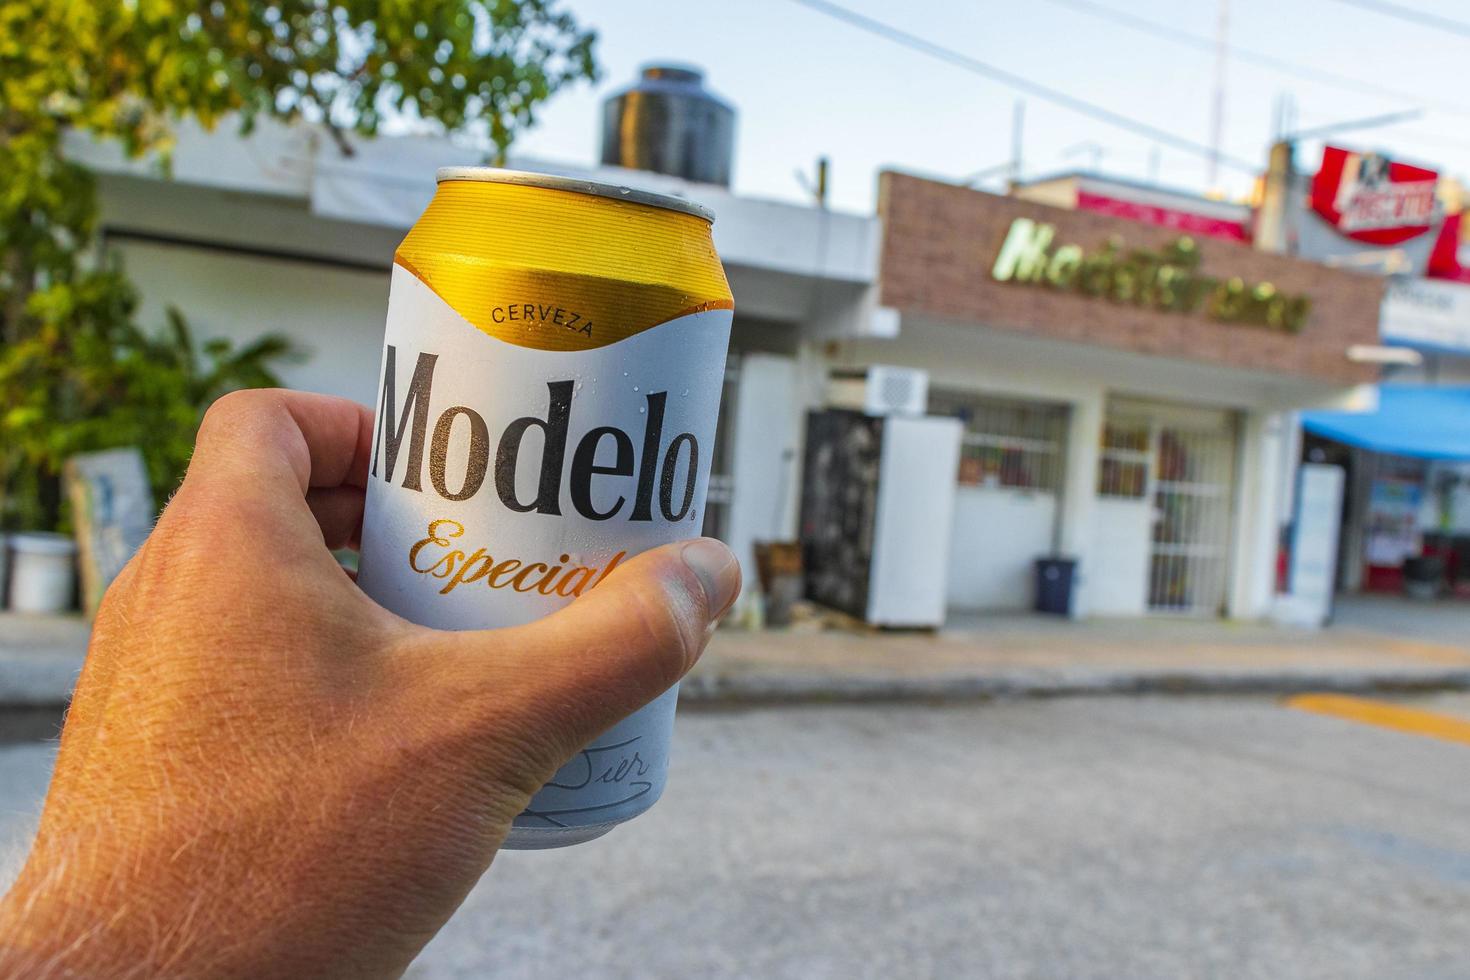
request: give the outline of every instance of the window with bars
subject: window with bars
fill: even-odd
[[[957,418],[964,424],[958,478],[960,485],[1021,489],[1051,493],[1059,493],[1064,465],[1067,410],[1065,406],[1015,400],[998,399],[930,389],[929,402],[930,413]]]
[[[1147,493],[1149,465],[1151,460],[1150,446],[1151,428],[1147,421],[1129,421],[1109,420],[1104,424],[1100,454],[1097,492],[1100,496],[1129,499],[1142,499]]]

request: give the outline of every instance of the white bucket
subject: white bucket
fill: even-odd
[[[76,578],[75,565],[76,545],[70,537],[60,534],[34,532],[13,534],[9,541],[11,558],[8,594],[10,610],[18,612],[35,613],[57,613],[69,610],[72,605]]]

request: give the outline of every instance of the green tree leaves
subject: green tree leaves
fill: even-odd
[[[97,222],[95,181],[85,169],[64,158],[62,139],[69,130],[118,141],[130,156],[153,154],[166,165],[176,122],[190,116],[210,128],[229,117],[247,131],[261,117],[322,124],[349,153],[345,132],[370,135],[396,115],[447,131],[474,130],[502,152],[519,130],[533,124],[538,107],[566,84],[595,77],[594,38],[553,0],[31,0],[0,0],[0,526],[49,527],[61,521],[57,476],[68,454],[130,443],[142,447],[156,491],[166,495],[181,476],[202,411],[214,397],[232,388],[275,384],[271,366],[292,353],[284,337],[268,336],[239,348],[215,339],[200,346],[176,311],[156,334],[134,324],[135,295],[117,264],[91,247]]]

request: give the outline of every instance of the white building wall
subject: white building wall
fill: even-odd
[[[793,358],[759,353],[743,354],[733,404],[722,406],[722,411],[733,413],[731,466],[734,482],[725,539],[741,563],[747,595],[758,590],[754,543],[794,539],[800,476],[801,428],[805,415],[797,363]]]
[[[350,398],[371,405],[376,393],[388,293],[389,274],[298,261],[135,241],[117,242],[127,272],[141,295],[138,321],[146,330],[162,327],[167,306],[178,307],[199,340],[223,336],[243,345],[270,331],[284,333],[304,352],[303,361],[278,365],[277,370],[286,386]]]
[[[1153,520],[1153,503],[1151,499],[1104,498],[1096,501],[1093,521],[1089,528],[1090,560],[1085,567],[1083,595],[1086,605],[1086,614],[1100,616],[1141,616],[1147,612],[1150,553],[1149,544]]]
[[[1292,468],[1285,465],[1283,446],[1291,437],[1289,421],[1281,412],[1257,410],[1244,413],[1239,433],[1235,499],[1236,503],[1233,537],[1231,586],[1228,593],[1228,613],[1233,618],[1251,619],[1265,617],[1271,612],[1275,592],[1276,570],[1283,499],[1282,482],[1291,478]]]
[[[1101,612],[1106,604],[1101,595],[1110,582],[1101,565],[1107,553],[1093,531],[1108,519],[1102,507],[1108,502],[1098,499],[1097,485],[1100,445],[1107,395],[1100,385],[1078,389],[1070,407],[1067,453],[1058,537],[1060,551],[1079,560],[1072,615],[1079,617]]]
[[[1027,609],[1032,602],[1034,558],[1051,550],[1058,517],[1057,496],[1050,493],[1013,488],[958,485],[955,493],[946,600],[951,609],[970,611]]]

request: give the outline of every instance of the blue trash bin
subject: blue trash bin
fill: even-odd
[[[1071,615],[1073,589],[1077,562],[1074,558],[1059,557],[1037,558],[1035,565],[1036,572],[1035,607],[1036,612],[1067,616]]]

